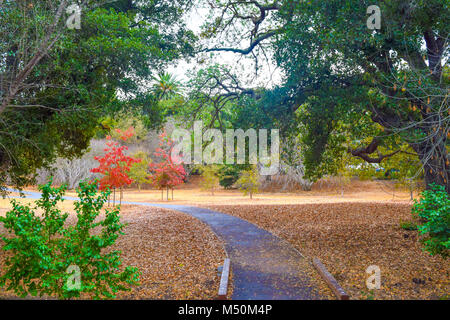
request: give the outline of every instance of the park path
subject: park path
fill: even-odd
[[[242,219],[227,214],[193,206],[123,201],[123,204],[137,205],[157,207],[175,210],[191,215],[209,225],[212,229],[224,242],[226,251],[231,261],[231,268],[233,275],[233,300],[275,300],[279,299],[288,300],[328,299],[320,294],[313,280],[312,275],[308,272],[311,268],[305,258],[289,244],[263,229]],[[25,191],[26,198],[40,199],[40,193]],[[67,200],[78,200],[74,197],[63,197]]]

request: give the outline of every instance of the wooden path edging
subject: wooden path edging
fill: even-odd
[[[227,298],[228,284],[229,280],[230,268],[230,259],[226,258],[224,262],[221,277],[219,289],[218,294],[218,300],[226,300]]]
[[[339,284],[336,280],[328,271],[318,258],[314,258],[313,260],[313,264],[318,271],[319,273],[338,298],[340,300],[349,300],[349,297],[344,290]]]

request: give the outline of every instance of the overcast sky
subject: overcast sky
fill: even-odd
[[[205,67],[209,64],[216,63],[227,65],[245,81],[244,85],[248,87],[254,87],[259,86],[270,87],[281,82],[282,75],[280,70],[275,68],[274,64],[260,61],[260,67],[257,78],[255,75],[255,69],[251,59],[240,54],[228,52],[207,53],[201,57],[207,59],[205,64],[200,65],[195,57],[189,63],[183,60],[178,62],[177,66],[172,66],[167,70],[171,73],[175,74],[178,80],[187,81],[189,72]],[[198,35],[201,30],[201,26],[204,22],[208,13],[208,9],[202,8],[194,8],[185,18],[187,26]],[[248,41],[241,44],[241,49],[250,46]],[[211,60],[208,59],[212,56]]]

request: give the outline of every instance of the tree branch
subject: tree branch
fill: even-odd
[[[279,30],[274,30],[266,32],[267,33],[262,34],[251,42],[249,47],[245,49],[229,48],[211,48],[202,50],[201,52],[215,52],[222,51],[238,53],[245,55],[246,55],[253,51],[254,48],[261,42],[275,35],[281,31],[281,29],[277,29]]]
[[[379,145],[380,141],[380,139],[378,138],[374,138],[370,144],[366,147],[355,149],[348,148],[348,152],[354,156],[358,157],[370,163],[380,163],[386,158],[392,157],[393,156],[400,152],[402,152],[402,150],[398,150],[393,152],[389,154],[383,155],[382,154],[378,152],[378,157],[376,158],[369,156],[373,153],[378,150],[377,149]]]
[[[48,31],[46,36],[39,47],[36,53],[25,65],[12,82],[7,95],[3,99],[2,103],[0,107],[0,115],[6,109],[10,102],[18,92],[22,83],[23,83],[34,68],[53,46],[58,39],[59,38],[59,34],[54,37],[54,39],[51,39],[59,22],[64,10],[66,6],[66,0],[62,0],[55,14],[54,20]]]

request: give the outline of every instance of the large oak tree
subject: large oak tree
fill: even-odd
[[[273,110],[289,109],[293,118],[296,114],[305,146],[305,162],[307,173],[314,179],[327,172],[326,162],[343,151],[371,163],[380,163],[401,153],[420,159],[427,186],[433,183],[445,186],[450,192],[449,126],[450,120],[448,97],[449,91],[448,42],[450,21],[449,1],[443,0],[411,1],[310,0],[246,1],[224,0],[219,1],[208,1],[216,15],[205,27],[207,36],[221,39],[238,25],[243,35],[247,37],[245,45],[223,41],[204,50],[210,52],[231,52],[258,57],[258,51],[272,50],[277,65],[282,68],[286,76],[281,87],[266,92],[270,94],[285,92],[284,98],[274,99]],[[368,29],[367,22],[369,15],[366,9],[371,5],[378,5],[381,12],[381,28],[377,30]]]

